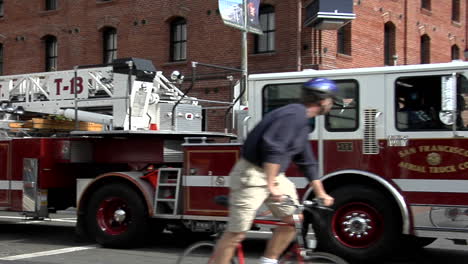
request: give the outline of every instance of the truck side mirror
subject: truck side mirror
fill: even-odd
[[[455,73],[450,76],[442,76],[441,85],[442,85],[441,94],[441,110],[439,113],[439,117],[442,123],[446,125],[453,125],[455,121],[456,116],[457,96],[456,92],[457,82],[457,76]]]

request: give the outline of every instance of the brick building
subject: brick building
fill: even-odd
[[[241,64],[241,34],[239,30],[224,25],[219,14],[218,0],[193,1],[189,0],[0,0],[0,72],[5,75],[57,70],[67,70],[76,65],[106,63],[114,58],[135,57],[151,59],[158,70],[163,70],[167,74],[176,69],[190,77],[190,62],[195,61],[238,68]],[[317,30],[303,26],[305,14],[304,8],[311,0],[262,0],[260,14],[265,34],[260,38],[249,33],[249,73],[303,70],[307,68],[324,69],[427,63],[449,62],[453,59],[467,59],[463,52],[468,49],[467,38],[468,0],[353,0],[356,19],[337,31]],[[210,69],[201,69],[199,74],[204,81],[197,83],[192,95],[213,100],[227,100],[231,95],[230,82],[223,77],[227,74],[232,74],[238,79],[238,74]],[[223,111],[212,110],[211,115],[221,118]]]

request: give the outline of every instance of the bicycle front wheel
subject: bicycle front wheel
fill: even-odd
[[[286,255],[281,258],[280,259],[278,263],[281,264],[299,264],[297,263],[306,264],[348,264],[348,262],[341,258],[337,256],[328,253],[320,252],[311,252],[311,253],[304,257],[303,257],[301,261],[298,256],[294,255]]]
[[[200,241],[188,247],[180,256],[177,260],[176,264],[213,264],[214,262],[212,257],[215,246],[215,243],[208,241]],[[238,263],[234,260],[231,260],[231,264],[235,264]]]

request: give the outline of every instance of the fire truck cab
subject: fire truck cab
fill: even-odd
[[[317,231],[319,247],[350,259],[370,259],[382,256],[399,246],[425,246],[437,238],[466,239],[468,218],[468,173],[466,169],[468,150],[468,110],[467,106],[468,90],[468,63],[455,60],[451,63],[371,68],[250,75],[249,113],[252,118],[248,125],[253,126],[266,113],[277,107],[296,101],[300,96],[300,85],[312,77],[325,77],[333,80],[338,84],[342,105],[334,107],[328,115],[316,117],[311,123],[310,142],[318,158],[323,182],[327,190],[336,200],[334,207],[336,213],[326,216],[327,225]],[[298,178],[296,183],[299,189],[307,186]],[[311,195],[310,190],[303,190],[305,198]],[[295,176],[295,171],[291,170],[288,176]]]

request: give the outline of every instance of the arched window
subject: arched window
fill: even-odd
[[[396,55],[396,32],[395,25],[391,22],[387,22],[384,26],[384,65],[394,65],[394,55]]]
[[[348,55],[351,55],[351,37],[352,39],[351,30],[351,23],[349,23],[337,29],[337,53]]]
[[[0,17],[3,17],[4,15],[4,0],[0,0]]]
[[[456,45],[452,45],[451,48],[451,59],[454,60],[459,60],[460,58],[460,50],[458,46]]]
[[[45,10],[53,10],[57,9],[57,0],[45,0]]]
[[[4,62],[3,62],[4,60],[4,51],[3,44],[0,44],[0,75],[3,75],[3,69],[4,67],[3,68]]]
[[[431,0],[421,0],[421,8],[429,10],[431,10]]]
[[[44,37],[45,49],[45,71],[57,71],[58,63],[57,39],[55,36],[49,35]]]
[[[259,17],[260,25],[263,31],[263,35],[255,35],[255,53],[264,53],[271,52],[275,51],[275,33],[276,29],[275,22],[275,10],[273,6],[269,5],[261,5],[259,12]]]
[[[420,50],[421,64],[426,64],[430,63],[430,38],[429,36],[425,34],[426,35],[421,36],[420,45]]]
[[[112,63],[115,58],[116,60],[117,56],[117,31],[115,28],[110,27],[106,28],[102,31],[103,43],[103,63]]]
[[[181,61],[186,60],[187,56],[187,51],[186,53],[187,45],[187,32],[186,27],[187,23],[184,18],[179,17],[173,20],[170,25],[171,36],[170,37],[170,61]]]
[[[452,20],[456,22],[460,22],[460,0],[452,0]]]

